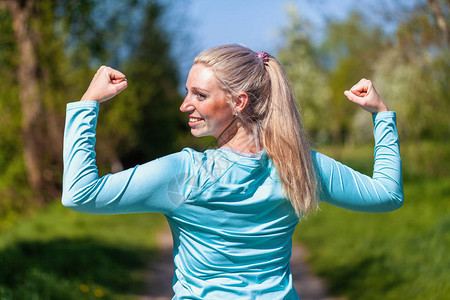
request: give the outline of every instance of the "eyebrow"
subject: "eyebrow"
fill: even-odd
[[[210,93],[210,92],[209,90],[196,87],[192,87],[191,89],[195,91],[196,91],[204,93]],[[185,85],[185,90],[188,91],[188,89]]]

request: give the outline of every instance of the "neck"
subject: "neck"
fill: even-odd
[[[257,153],[261,150],[258,144],[255,136],[247,131],[236,118],[224,131],[218,138],[218,148],[227,147],[237,151],[244,153],[250,153],[252,154]]]

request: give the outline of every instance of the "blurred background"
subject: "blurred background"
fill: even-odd
[[[227,43],[240,43],[256,51],[265,51],[277,57],[286,68],[302,111],[304,126],[317,149],[371,176],[373,159],[371,116],[345,99],[343,92],[364,77],[371,79],[390,109],[397,112],[404,174],[405,206],[398,211],[384,215],[352,213],[324,205],[319,213],[301,221],[294,238],[306,246],[313,271],[326,280],[332,295],[353,299],[444,299],[450,292],[450,260],[447,253],[450,245],[450,164],[449,29],[449,0],[372,1],[366,0],[283,1],[131,0],[0,0],[0,299],[131,299],[145,290],[145,269],[158,249],[156,233],[163,228],[164,218],[151,214],[116,216],[88,216],[74,213],[60,206],[62,170],[62,144],[66,103],[80,99],[98,66],[107,65],[117,68],[127,75],[129,87],[112,101],[102,104],[97,133],[97,162],[101,174],[118,171],[188,147],[203,150],[215,144],[211,139],[190,137],[186,117],[178,109],[184,96],[184,84],[193,59],[201,50]]]

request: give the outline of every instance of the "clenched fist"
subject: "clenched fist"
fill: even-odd
[[[371,81],[363,78],[348,91],[344,92],[345,96],[351,101],[355,103],[360,105],[365,110],[372,113],[376,113],[384,111],[389,111],[386,105],[381,98],[375,89]]]
[[[123,90],[127,87],[127,81],[125,75],[118,71],[112,68],[105,66],[101,66],[96,73],[89,86],[87,90],[84,94],[81,101],[91,100],[90,101],[104,102],[112,98]]]

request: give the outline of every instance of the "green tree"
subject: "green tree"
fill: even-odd
[[[326,37],[321,46],[330,63],[329,68],[329,87],[331,91],[331,103],[332,118],[330,118],[333,141],[335,143],[341,143],[347,141],[351,134],[352,118],[349,116],[357,116],[358,107],[346,99],[343,95],[343,91],[349,89],[362,78],[371,78],[377,61],[383,51],[389,45],[388,41],[380,28],[368,25],[365,21],[364,16],[357,12],[352,12],[347,19],[343,21],[329,21],[327,28]]]
[[[18,98],[20,102],[22,117],[21,127],[23,136],[24,156],[27,169],[28,179],[37,197],[41,196],[45,187],[44,177],[41,174],[43,162],[44,138],[42,134],[43,130],[43,120],[42,116],[43,108],[43,101],[39,90],[38,73],[38,64],[36,35],[33,28],[29,22],[33,16],[35,9],[35,1],[14,1],[10,0],[2,3],[4,7],[8,10],[15,37],[18,53],[17,72],[14,74],[19,88]]]
[[[163,7],[159,4],[150,2],[144,10],[141,24],[136,33],[135,43],[129,45],[130,57],[120,68],[126,75],[130,86],[110,104],[109,102],[100,119],[99,132],[101,139],[108,141],[109,150],[104,147],[101,151],[108,156],[111,163],[111,169],[115,171],[165,155],[179,149],[178,134],[182,127],[181,119],[182,115],[178,108],[182,101],[177,89],[179,81],[175,62],[170,53],[170,35],[162,26]]]
[[[5,220],[4,208],[9,207],[18,210],[24,208],[23,198],[29,196],[26,189],[20,187],[28,184],[23,160],[22,139],[16,137],[21,130],[21,122],[20,103],[17,101],[19,93],[14,71],[18,63],[17,46],[11,19],[6,10],[0,10],[0,76],[2,79],[0,82],[0,110],[3,114],[0,118],[0,170],[0,197],[2,205],[0,207],[0,214]]]
[[[329,134],[328,122],[323,121],[329,118],[330,113],[329,109],[331,93],[328,84],[324,68],[320,63],[320,54],[314,45],[311,40],[310,24],[299,16],[293,7],[288,7],[288,12],[290,19],[290,23],[283,33],[286,40],[286,45],[278,51],[278,56],[292,82],[294,92],[297,98],[298,104],[301,108],[304,126],[313,140],[319,142],[324,142],[329,140]]]
[[[450,56],[448,52],[448,38],[444,38],[448,31],[448,21],[449,3],[444,1],[428,1],[428,4],[422,3],[416,5],[404,19],[400,20],[395,35],[396,42],[393,47],[384,52],[376,65],[375,79],[379,84],[385,97],[392,103],[392,109],[399,111],[399,127],[402,137],[415,140],[422,139],[447,140],[450,132],[450,122],[448,116],[450,112],[450,98],[448,84],[450,80]]]
[[[328,21],[325,38],[321,41],[312,42],[312,30],[307,21],[303,20],[296,14],[294,9],[290,9],[290,25],[284,32],[287,43],[279,52],[280,59],[293,83],[294,90],[301,104],[305,126],[313,139],[319,142],[327,142],[332,141],[336,143],[349,142],[364,135],[371,136],[367,131],[362,134],[360,130],[353,130],[355,124],[360,124],[362,120],[370,119],[343,95],[344,91],[350,88],[362,78],[372,78],[377,59],[390,43],[380,28],[369,26],[362,15],[357,12],[351,13],[345,21]]]
[[[47,200],[59,195],[61,172],[62,140],[63,123],[64,117],[62,113],[70,83],[63,76],[69,72],[69,65],[66,53],[66,41],[75,38],[64,26],[69,18],[74,17],[80,22],[93,18],[94,1],[90,0],[77,1],[77,5],[70,8],[72,1],[28,0],[21,1],[15,0],[0,1],[0,7],[2,18],[2,33],[7,37],[2,42],[2,56],[11,58],[11,63],[2,63],[2,72],[9,75],[5,89],[18,94],[1,97],[2,104],[14,108],[13,116],[20,116],[20,128],[13,128],[15,137],[15,144],[23,146],[15,154],[23,154],[25,173],[21,175],[27,178],[28,184],[20,183],[20,188],[26,190],[30,186],[34,196],[34,202],[44,204]],[[69,14],[60,14],[61,11],[71,12]],[[11,130],[3,126],[2,131]],[[21,140],[17,139],[21,134]]]
[[[165,8],[152,0],[137,1],[133,0],[108,2],[89,0],[72,1],[68,0],[25,0],[21,1],[5,0],[0,2],[0,73],[5,79],[0,84],[0,108],[9,114],[0,120],[0,167],[7,171],[0,175],[0,195],[3,209],[6,198],[17,207],[24,207],[37,202],[43,203],[60,195],[62,144],[65,104],[80,98],[100,64],[107,64],[124,69],[132,83],[126,96],[109,107],[105,105],[100,120],[102,127],[98,146],[100,168],[107,171],[112,166],[120,170],[122,160],[126,165],[152,158],[172,150],[180,127],[179,118],[173,108],[179,99],[177,88],[178,79],[174,61],[170,55],[170,36],[165,30],[161,20]],[[16,199],[20,193],[24,197]],[[30,197],[31,190],[35,197]]]

